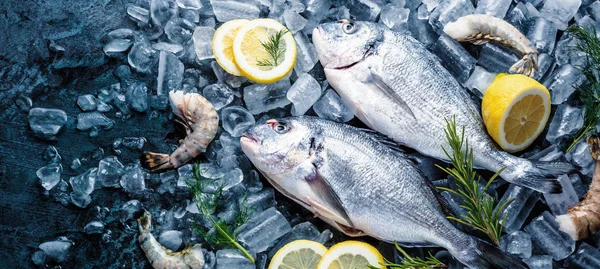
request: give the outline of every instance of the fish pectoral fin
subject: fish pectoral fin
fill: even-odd
[[[339,230],[345,234],[352,237],[357,237],[366,235],[363,231],[337,223],[336,223],[338,227],[337,226],[338,230]]]
[[[387,96],[396,104],[407,113],[412,116],[412,118],[416,120],[416,117],[411,109],[408,104],[404,101],[402,97],[395,92],[388,84],[386,84],[382,77],[378,75],[373,72],[371,72],[371,78],[373,82],[381,92],[385,94]]]
[[[322,217],[343,225],[354,228],[354,226],[345,210],[339,197],[331,188],[327,182],[320,176],[315,166],[312,174],[306,179],[311,189],[315,195],[317,199],[306,198],[306,202]]]

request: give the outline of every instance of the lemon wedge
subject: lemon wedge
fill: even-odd
[[[239,19],[237,20],[232,20],[226,22],[217,29],[214,34],[212,44],[212,50],[216,60],[219,65],[227,72],[234,75],[239,76],[243,75],[237,66],[233,53],[233,43],[239,29],[250,21],[243,19]]]
[[[501,148],[508,152],[518,152],[530,146],[543,130],[548,120],[550,113],[550,95],[547,88],[532,78],[519,74],[498,74],[486,91],[482,101],[482,114],[485,125],[490,136],[499,144]]]
[[[368,268],[369,265],[379,268],[385,268],[384,263],[384,258],[377,249],[370,245],[359,241],[345,241],[332,246],[324,255],[317,267],[317,269],[360,269]]]
[[[269,265],[268,269],[315,269],[322,256],[327,252],[327,248],[321,244],[317,242],[306,240],[297,240],[289,243],[275,253]]]
[[[279,80],[288,74],[293,68],[295,64],[297,51],[295,41],[291,33],[282,25],[278,22],[272,19],[257,19],[249,22],[239,29],[233,43],[233,53],[236,63],[243,75],[253,81],[260,83],[272,83]],[[266,50],[265,45],[272,48]]]

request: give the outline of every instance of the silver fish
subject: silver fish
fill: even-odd
[[[340,21],[322,24],[313,31],[312,38],[329,83],[338,93],[358,118],[371,128],[388,136],[398,143],[415,149],[425,155],[449,161],[442,148],[450,149],[445,136],[446,119],[456,118],[457,127],[465,127],[465,136],[473,149],[475,165],[494,172],[506,167],[500,175],[506,181],[542,192],[549,193],[561,192],[561,187],[556,177],[574,170],[570,164],[556,162],[535,162],[514,156],[500,149],[486,132],[480,113],[468,94],[434,56],[422,44],[412,37],[392,31],[379,24],[367,22]]]
[[[241,139],[242,150],[275,188],[334,227],[350,236],[368,235],[387,242],[397,241],[406,246],[440,246],[446,249],[460,261],[471,268],[527,268],[521,261],[504,253],[490,244],[461,232],[448,221],[442,211],[443,200],[429,181],[423,178],[418,170],[403,153],[388,146],[373,134],[369,134],[351,126],[312,117],[294,117],[269,121],[246,130]]]

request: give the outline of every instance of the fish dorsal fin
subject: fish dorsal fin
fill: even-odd
[[[401,147],[400,149],[400,145],[387,136],[381,133],[371,129],[363,128],[356,128],[363,132],[368,134],[370,136],[396,153],[405,154],[405,152]]]
[[[371,79],[378,89],[394,102],[399,107],[407,113],[414,119],[416,120],[416,117],[411,109],[401,96],[396,93],[383,79],[382,77],[371,71]]]
[[[307,176],[306,180],[312,191],[315,195],[317,199],[307,201],[309,205],[313,208],[318,215],[345,226],[355,228],[342,204],[341,200],[337,194],[332,190],[330,186],[319,173],[315,164],[313,164],[313,172]]]

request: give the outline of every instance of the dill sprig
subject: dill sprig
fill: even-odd
[[[584,106],[584,125],[577,133],[573,141],[565,152],[569,152],[588,132],[592,131],[600,120],[600,80],[598,72],[598,68],[600,68],[600,39],[597,38],[595,29],[590,30],[577,26],[572,26],[567,29],[567,33],[571,36],[579,40],[578,44],[573,48],[587,54],[587,63],[583,66],[578,66],[588,80],[577,86],[579,90],[579,98]]]
[[[464,200],[460,206],[468,211],[468,215],[463,215],[459,218],[452,216],[448,216],[447,218],[472,227],[482,232],[494,243],[498,246],[504,222],[507,216],[502,214],[503,209],[512,201],[512,198],[501,204],[496,204],[494,198],[485,192],[503,169],[497,172],[487,183],[484,188],[480,188],[480,178],[476,173],[473,167],[473,149],[469,148],[468,141],[465,137],[464,126],[459,137],[457,130],[455,117],[451,120],[446,120],[447,125],[445,129],[446,138],[453,153],[449,153],[446,148],[442,147],[446,155],[451,161],[453,168],[444,168],[438,165],[435,165],[444,171],[454,178],[457,186],[457,190],[441,187],[437,187],[460,197]]]
[[[282,29],[272,36],[271,34],[266,42],[260,41],[261,44],[270,56],[271,59],[267,59],[257,60],[257,66],[273,67],[278,66],[279,62],[284,55],[286,50],[286,46],[281,46],[281,40],[284,35],[289,32],[287,29]]]
[[[448,266],[443,263],[436,258],[430,253],[428,257],[424,259],[424,260],[418,257],[412,257],[407,254],[396,242],[394,242],[396,249],[405,257],[400,264],[392,263],[386,259],[384,264],[381,265],[391,269],[427,269],[448,268]],[[369,266],[370,269],[380,269],[377,267]]]
[[[208,179],[202,176],[199,164],[194,164],[193,169],[194,181],[190,180],[187,182],[197,200],[198,209],[204,217],[208,218],[213,225],[214,232],[206,231],[200,224],[195,223],[193,227],[196,233],[203,237],[208,242],[214,245],[228,247],[235,247],[249,260],[254,264],[254,259],[250,253],[236,241],[237,236],[234,231],[245,222],[249,219],[249,210],[244,202],[241,206],[240,212],[236,215],[233,227],[229,225],[222,220],[216,220],[212,217],[211,213],[219,206],[219,202],[221,198],[223,187],[222,185],[218,188],[214,196],[210,199],[204,198],[202,194],[204,189],[208,186],[216,183],[220,179]]]

